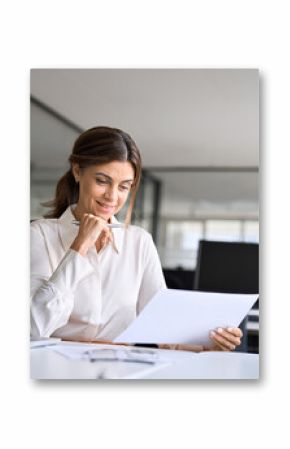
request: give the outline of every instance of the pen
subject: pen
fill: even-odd
[[[109,223],[106,226],[109,228],[123,228],[124,226],[125,225],[121,223],[117,223],[113,224]],[[72,223],[78,226],[80,225],[80,221],[77,220],[73,220]]]

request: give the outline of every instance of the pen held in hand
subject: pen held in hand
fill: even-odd
[[[112,223],[114,224],[108,223],[106,226],[109,228],[124,228],[124,224],[120,223]],[[76,220],[73,220],[72,223],[78,226],[80,225],[80,221]]]

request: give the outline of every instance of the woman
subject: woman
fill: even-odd
[[[58,182],[55,199],[49,205],[53,208],[46,218],[34,221],[31,225],[31,334],[35,337],[47,337],[54,336],[69,340],[90,341],[112,341],[129,325],[159,289],[166,287],[158,255],[150,234],[141,228],[129,225],[132,210],[141,175],[141,160],[139,151],[135,143],[128,134],[118,129],[106,127],[95,127],[81,134],[75,143],[70,158],[70,168]],[[224,350],[231,350],[240,344],[241,332],[237,327],[233,329],[222,329],[211,334],[213,345],[211,349]],[[124,228],[119,224],[115,216],[125,204],[129,196],[130,200]],[[199,350],[208,349],[199,346],[168,345],[159,345],[167,348]]]

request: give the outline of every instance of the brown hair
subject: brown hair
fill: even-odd
[[[129,225],[141,176],[141,158],[139,150],[136,144],[130,136],[130,135],[119,129],[102,126],[98,126],[90,129],[82,133],[77,139],[74,144],[72,152],[68,159],[71,165],[70,169],[65,173],[57,183],[55,197],[53,200],[43,204],[44,206],[53,208],[43,217],[48,218],[59,218],[67,208],[68,206],[77,202],[79,195],[79,187],[75,180],[72,171],[72,163],[77,163],[81,169],[93,165],[108,163],[113,161],[130,162],[134,168],[135,174],[134,180],[131,191],[130,201],[125,221]]]

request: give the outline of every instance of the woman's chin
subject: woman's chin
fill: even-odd
[[[107,213],[106,213],[102,211],[96,211],[96,215],[100,217],[104,220],[106,221],[110,221],[114,214],[113,212]]]

